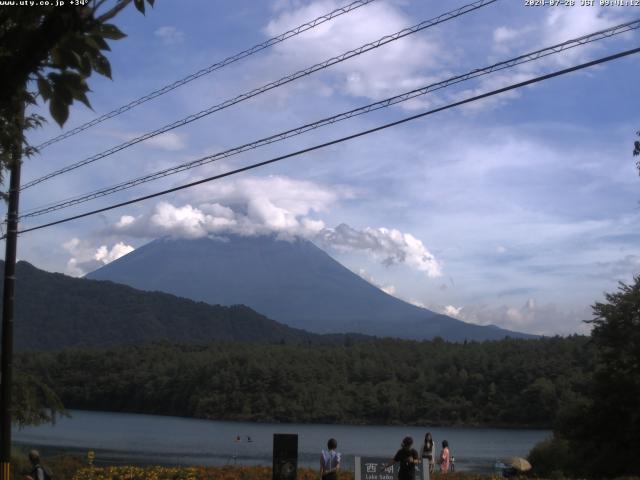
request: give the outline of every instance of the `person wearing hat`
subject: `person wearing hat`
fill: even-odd
[[[398,480],[414,480],[415,475],[416,465],[420,463],[419,455],[417,451],[412,448],[413,440],[411,437],[407,436],[402,440],[401,447],[390,462],[382,467],[387,468],[395,463],[399,463],[400,465],[398,476]]]

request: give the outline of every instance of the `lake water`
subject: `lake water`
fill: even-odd
[[[343,468],[353,470],[354,455],[391,457],[399,447],[402,438],[409,435],[414,438],[416,450],[420,448],[426,431],[431,431],[438,448],[442,440],[447,439],[458,470],[486,472],[490,470],[495,460],[511,456],[525,456],[536,443],[549,437],[551,432],[544,430],[467,428],[443,428],[376,426],[283,424],[212,421],[186,418],[135,414],[77,411],[70,411],[72,418],[61,418],[55,425],[43,425],[14,431],[14,443],[40,449],[44,453],[64,452],[85,454],[89,450],[96,451],[96,464],[123,463],[155,463],[167,465],[271,464],[273,433],[296,433],[299,437],[299,465],[317,467],[319,453],[330,437],[336,438],[343,457]],[[235,441],[239,435],[241,442]]]

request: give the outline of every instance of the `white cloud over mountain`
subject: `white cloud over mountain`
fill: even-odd
[[[122,242],[118,242],[114,244],[109,249],[108,245],[103,244],[96,247],[91,244],[91,242],[75,237],[63,244],[63,248],[67,251],[71,258],[67,262],[66,269],[66,273],[73,276],[82,276],[89,272],[109,263],[133,251],[135,248]]]
[[[158,203],[151,214],[139,217],[127,215],[121,217],[114,228],[116,232],[146,238],[167,235],[186,238],[194,238],[225,233],[232,233],[246,236],[273,233],[283,236],[295,235],[307,238],[315,235],[325,227],[323,222],[316,217],[317,213],[324,211],[341,197],[341,192],[307,181],[298,181],[282,176],[267,176],[228,181],[206,186],[186,195],[183,205],[178,206],[165,201]]]
[[[322,245],[332,248],[349,251],[364,251],[381,261],[384,265],[390,266],[402,263],[425,273],[430,277],[437,277],[441,275],[441,265],[419,239],[408,233],[403,233],[396,229],[378,228],[372,228],[368,227],[362,230],[357,230],[345,224],[341,224],[334,229],[325,229],[319,233],[318,239]]]
[[[282,238],[298,236],[316,241],[324,247],[341,251],[364,252],[386,266],[403,265],[424,273],[429,277],[440,277],[442,265],[420,240],[411,234],[392,228],[375,228],[367,227],[361,230],[342,224],[334,228],[329,228],[316,216],[344,196],[351,196],[350,192],[333,189],[308,181],[298,181],[281,176],[256,177],[222,183],[197,192],[191,202],[178,205],[165,201],[157,203],[151,213],[139,216],[123,215],[111,229],[111,233],[147,239],[167,235],[182,238],[199,238],[212,235],[236,234],[246,236],[266,234],[275,234]]]

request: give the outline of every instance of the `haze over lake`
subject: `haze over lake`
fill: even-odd
[[[431,431],[438,447],[445,438],[449,441],[457,470],[476,471],[489,471],[496,459],[512,456],[525,456],[536,443],[550,436],[550,431],[544,430],[471,428],[440,428],[388,426],[319,425],[228,422],[148,415],[83,411],[71,410],[72,418],[62,418],[56,424],[24,428],[15,432],[15,441],[20,444],[38,448],[45,452],[63,451],[84,454],[89,450],[96,451],[96,463],[129,462],[171,464],[223,465],[228,463],[249,464],[271,464],[273,433],[297,433],[299,437],[299,466],[317,467],[319,453],[331,436],[337,438],[345,469],[353,469],[353,456],[393,456],[403,437],[411,434],[418,450],[426,432]],[[238,435],[242,442],[234,442]]]

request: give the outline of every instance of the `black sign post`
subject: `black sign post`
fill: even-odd
[[[273,467],[272,480],[296,480],[297,476],[298,444],[298,434],[273,434]]]

